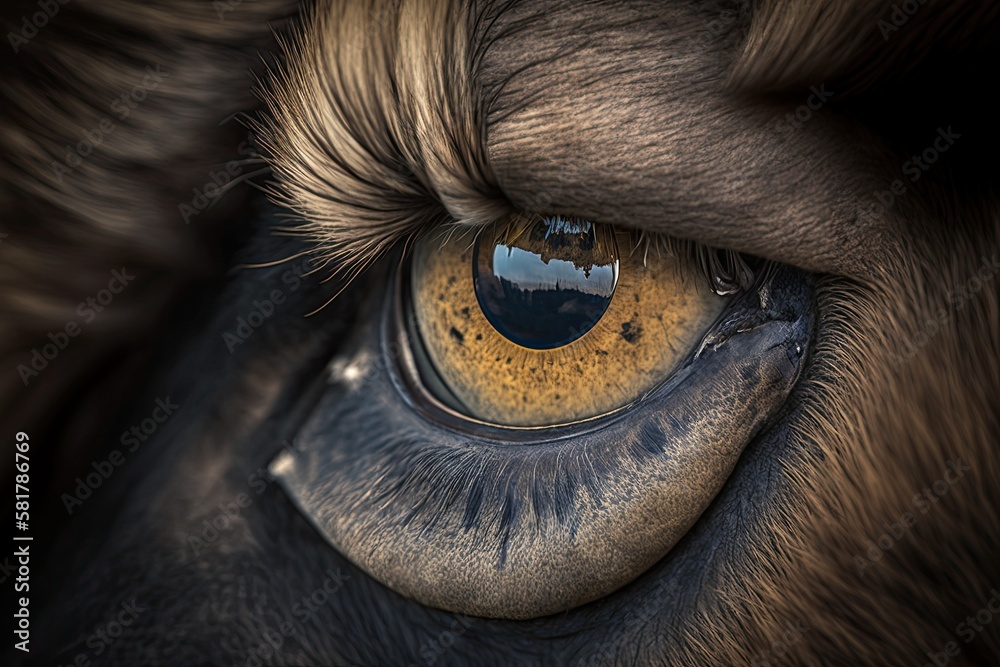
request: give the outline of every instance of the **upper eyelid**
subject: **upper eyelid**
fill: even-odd
[[[497,68],[492,48],[467,58],[467,18],[458,0],[438,3],[410,3],[371,30],[367,13],[352,3],[329,3],[317,8],[311,27],[294,50],[288,66],[273,78],[264,98],[272,120],[256,127],[278,183],[271,194],[302,219],[287,226],[316,245],[319,262],[351,277],[396,243],[446,221],[481,226],[518,210],[569,213],[606,223],[656,231],[736,252],[744,252],[808,269],[868,279],[900,240],[893,220],[862,220],[863,196],[876,188],[867,171],[857,171],[844,135],[812,137],[798,148],[790,167],[774,170],[742,155],[745,109],[728,109],[724,126],[714,114],[678,106],[667,116],[684,121],[682,128],[647,127],[648,132],[681,141],[659,149],[660,158],[650,157],[650,137],[637,144],[633,134],[603,144],[586,126],[542,124],[544,134],[505,122],[490,126],[488,146],[484,102],[493,104],[492,93],[481,94],[475,83],[483,79],[468,67]],[[640,101],[625,84],[642,82],[644,60],[622,80],[614,80],[616,106],[597,109],[589,124],[610,121]],[[689,96],[706,82],[681,77],[679,89]],[[365,58],[355,53],[357,30],[365,30]],[[610,82],[591,76],[587,94]],[[817,120],[799,134],[803,139],[824,125]],[[441,44],[458,46],[444,58],[435,49]],[[801,160],[818,154],[823,170]],[[560,58],[573,58],[583,51],[569,48]],[[561,116],[571,103],[580,108],[580,99],[562,102]],[[613,173],[617,187],[605,185]],[[588,42],[588,54],[601,51]]]
[[[407,113],[384,92],[366,95],[357,87],[365,85],[377,90],[406,85],[406,80],[386,66],[381,68],[340,45],[337,34],[350,34],[355,22],[368,17],[344,7],[336,20],[324,13],[334,10],[333,4],[317,11],[311,39],[302,38],[293,55],[293,64],[273,77],[264,98],[271,121],[256,127],[279,185],[270,192],[277,201],[300,215],[303,222],[290,227],[314,241],[320,249],[319,264],[329,264],[351,276],[383,250],[417,232],[449,221],[481,227],[515,212],[493,174],[488,155],[486,120],[478,105],[486,101],[478,88],[469,84],[478,77],[463,69],[438,71],[435,53],[406,54],[424,67],[414,78],[438,80],[440,95],[411,96],[416,106]],[[456,14],[449,21],[447,8],[438,12],[429,29],[439,31],[438,40],[463,42],[467,37],[458,2],[447,3]],[[390,25],[407,17],[394,14],[369,36],[364,49],[403,49]],[[547,194],[541,190],[520,210],[549,214]],[[628,226],[639,230],[652,226],[637,217]],[[474,62],[480,62],[485,51],[473,43]],[[435,127],[430,147],[424,130]],[[406,156],[426,159],[406,162]]]
[[[867,215],[874,191],[888,188],[871,158],[879,151],[879,138],[837,110],[841,91],[828,87],[833,96],[807,124],[786,133],[778,126],[788,112],[806,102],[812,90],[789,91],[782,102],[737,89],[728,78],[729,67],[740,58],[739,45],[712,44],[710,50],[686,38],[707,21],[699,9],[664,4],[662,9],[679,17],[670,23],[654,15],[625,27],[586,19],[590,6],[548,6],[543,23],[517,19],[512,27],[497,19],[479,70],[490,101],[490,161],[504,191],[517,208],[533,208],[541,193],[548,207],[607,223],[645,229],[794,265],[809,271],[844,275],[870,282],[881,279],[880,268],[902,249],[908,229],[896,209],[883,216]]]

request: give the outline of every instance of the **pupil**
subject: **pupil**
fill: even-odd
[[[582,220],[552,215],[513,237],[496,238],[495,234],[487,231],[481,233],[475,244],[472,267],[475,290],[480,307],[490,323],[499,333],[518,345],[533,349],[551,349],[568,344],[581,337],[598,322],[610,303],[617,283],[619,271],[618,252],[612,228]]]

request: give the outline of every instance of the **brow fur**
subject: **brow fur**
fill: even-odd
[[[667,642],[646,640],[602,655],[610,662],[691,665],[742,665],[777,647],[788,624],[803,621],[810,630],[776,662],[795,665],[912,664],[954,639],[955,626],[983,606],[996,579],[1000,498],[998,340],[1000,313],[995,275],[959,307],[952,299],[998,247],[996,194],[922,200],[907,220],[914,233],[906,253],[891,257],[869,285],[827,276],[820,295],[828,332],[814,360],[818,378],[807,400],[808,417],[796,433],[803,455],[787,467],[787,493],[782,504],[764,507],[744,552],[729,554],[732,564],[718,580],[704,581],[700,616]],[[106,267],[125,260],[184,274],[191,270],[188,258],[210,244],[177,231],[176,207],[213,167],[232,157],[231,138],[218,140],[218,120],[253,104],[244,79],[234,76],[255,58],[247,46],[269,44],[270,30],[262,18],[279,18],[292,11],[286,2],[247,2],[221,26],[208,3],[167,2],[138,6],[131,2],[74,0],[52,29],[53,47],[4,64],[2,129],[4,232],[11,234],[0,246],[5,360],[38,342],[72,316],[77,302],[99,286]],[[343,256],[380,250],[374,222],[424,226],[452,218],[473,223],[500,217],[511,209],[488,170],[473,65],[450,36],[472,28],[447,12],[407,2],[388,5],[342,1],[321,6],[290,72],[277,78],[284,88],[267,102],[277,123],[261,129],[280,181],[290,185],[278,193],[302,215],[321,251]],[[844,81],[856,95],[902,76],[926,60],[996,41],[996,7],[988,3],[928,1],[907,29],[884,44],[876,26],[893,2],[762,0],[754,5],[745,43],[728,83],[739,92],[799,92],[819,81]],[[115,138],[61,185],[51,181],[49,163],[103,117],[107,100],[133,85],[150,56],[166,59],[172,78],[155,110],[121,125]],[[973,470],[862,576],[854,561],[955,458],[963,458]],[[991,664],[1000,653],[1000,624],[994,622],[961,649],[964,664]],[[353,68],[345,68],[320,26],[334,35],[371,34]],[[63,397],[56,390],[24,401],[35,414],[59,415]],[[948,320],[921,346],[912,343],[943,310]],[[133,328],[119,321],[109,346],[122,348]],[[116,42],[95,47],[88,39],[91,29],[116,34]],[[372,630],[360,615],[347,619],[359,633]],[[402,34],[403,15],[417,19],[413,33]]]
[[[394,244],[435,226],[453,221],[464,224],[486,224],[508,215],[510,206],[497,187],[487,160],[480,98],[466,51],[468,15],[459,3],[400,0],[392,2],[340,0],[318,4],[306,28],[293,40],[289,66],[274,76],[264,95],[270,117],[258,129],[278,181],[273,191],[276,198],[302,217],[288,228],[313,240],[321,263],[342,266],[347,259],[353,276]]]

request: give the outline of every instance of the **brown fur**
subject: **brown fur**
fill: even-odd
[[[999,319],[996,275],[958,311],[948,304],[947,292],[967,284],[986,256],[997,260],[997,226],[980,210],[982,226],[967,239],[931,231],[913,261],[888,267],[886,281],[871,287],[851,286],[834,279],[826,281],[821,302],[839,335],[823,342],[814,364],[829,379],[812,387],[808,420],[800,427],[802,438],[822,452],[818,461],[810,455],[789,471],[792,491],[786,506],[768,518],[745,567],[717,584],[721,595],[718,607],[704,610],[704,625],[690,631],[691,647],[677,658],[684,664],[740,664],[781,641],[782,634],[798,621],[810,629],[803,639],[790,647],[787,664],[908,665],[956,640],[955,627],[986,604],[999,577],[992,563],[1000,546],[998,505],[997,338]],[[857,562],[886,530],[885,522],[898,522],[905,511],[914,512],[913,496],[943,476],[948,461],[964,459],[972,469],[913,528],[911,534],[859,574]],[[994,627],[976,637],[959,664],[986,664],[987,656],[1000,655],[1000,636]],[[951,321],[909,360],[894,366],[893,358],[908,348],[942,307]],[[744,620],[740,625],[718,622],[731,616]]]
[[[313,240],[323,264],[348,265],[358,273],[397,241],[451,219],[470,224],[493,222],[511,211],[509,205],[500,193],[485,156],[485,130],[479,97],[469,70],[465,14],[456,2],[372,2],[324,3],[298,37],[290,66],[274,80],[265,98],[273,121],[260,129],[280,185],[275,197],[302,216],[304,221],[293,229]]]
[[[927,0],[899,27],[892,23],[893,9],[904,3],[893,0],[805,0],[798,2],[783,0],[763,0],[756,5],[742,55],[731,70],[731,82],[742,90],[779,91],[803,89],[819,81],[839,80],[844,95],[900,78],[931,58],[970,50],[993,39],[1000,16],[1000,8],[990,3],[950,2],[946,0]]]
[[[58,406],[81,398],[70,389],[93,373],[108,369],[120,348],[149,334],[179,283],[218,271],[215,246],[210,239],[231,200],[186,224],[178,209],[209,181],[209,172],[241,157],[236,148],[246,134],[236,121],[220,127],[232,114],[255,107],[248,69],[259,62],[257,49],[273,44],[272,31],[296,10],[292,0],[245,1],[221,15],[211,3],[187,0],[141,4],[123,0],[74,0],[61,8],[30,42],[14,53],[5,35],[21,31],[21,18],[40,10],[34,2],[6,4],[2,11],[5,41],[0,62],[4,103],[0,118],[0,204],[4,211],[0,259],[0,401],[11,410],[4,417],[16,417],[15,430],[35,428],[40,437]],[[30,350],[48,342],[47,333],[61,331],[68,321],[80,321],[76,305],[106,286],[112,270],[126,266],[138,279],[60,355],[26,387],[16,369],[31,360]],[[60,178],[51,164],[66,161],[66,152],[107,118],[116,127],[77,168]],[[158,65],[169,75],[123,120],[115,113],[111,103],[141,83],[148,67]]]
[[[733,581],[719,582],[724,602],[704,615],[706,620],[735,614],[753,619],[747,627],[706,622],[706,630],[691,631],[692,649],[685,657],[695,664],[719,653],[720,634],[728,648],[721,664],[736,664],[755,656],[748,647],[774,647],[791,623],[804,621],[810,631],[789,649],[788,664],[913,664],[955,640],[962,651],[957,664],[987,664],[1000,655],[1000,631],[990,626],[967,645],[955,633],[957,625],[983,608],[1000,580],[995,558],[1000,551],[1000,460],[995,447],[1000,440],[1000,396],[998,277],[988,266],[997,264],[1000,201],[990,196],[944,207],[925,200],[906,215],[910,251],[880,267],[884,275],[865,287],[829,279],[821,297],[838,336],[824,341],[814,363],[825,381],[812,387],[808,420],[800,428],[803,440],[816,446],[822,458],[804,460],[789,472],[793,490],[789,505],[770,518],[750,561],[749,572],[733,572]],[[732,80],[751,89],[780,89],[837,77],[856,90],[907,74],[933,48],[949,51],[996,39],[998,12],[995,6],[928,2],[891,48],[879,50],[881,35],[870,35],[876,17],[888,15],[887,3],[765,2],[754,17],[753,28]],[[904,512],[914,511],[913,496],[943,476],[948,461],[965,460],[972,469],[925,515],[919,515],[911,534],[859,574],[857,561]]]
[[[764,515],[753,535],[754,549],[723,580],[706,583],[717,595],[677,642],[635,649],[648,664],[662,664],[661,650],[677,664],[742,664],[771,650],[791,623],[802,622],[809,630],[781,661],[790,664],[910,664],[954,639],[955,626],[982,607],[1000,581],[996,566],[1000,499],[998,340],[1000,313],[995,275],[958,307],[953,296],[998,249],[999,204],[994,194],[914,198],[871,238],[893,235],[877,262],[837,265],[855,280],[826,276],[821,291],[822,328],[808,398],[808,418],[797,428],[807,455],[788,470],[788,502]],[[0,246],[0,358],[10,373],[0,386],[11,417],[52,416],[65,399],[61,388],[90,372],[100,348],[118,349],[162,304],[161,297],[143,296],[122,320],[107,320],[104,340],[80,345],[78,367],[38,379],[45,391],[25,391],[13,370],[30,348],[73,316],[76,303],[99,288],[109,269],[122,263],[165,270],[168,286],[208,261],[197,254],[210,244],[181,222],[176,209],[212,168],[232,157],[238,138],[219,132],[219,120],[252,104],[243,71],[271,36],[263,17],[281,18],[291,10],[286,1],[245,3],[220,23],[208,3],[165,3],[141,8],[126,2],[77,0],[19,56],[4,64],[0,147],[9,160],[0,167],[5,238]],[[280,77],[283,93],[266,98],[275,120],[265,131],[285,200],[310,220],[304,228],[335,258],[384,246],[387,236],[366,204],[386,201],[396,230],[441,222],[445,211],[458,220],[483,221],[532,204],[506,189],[509,176],[484,154],[507,117],[494,115],[485,141],[486,119],[476,104],[479,54],[465,54],[462,43],[428,41],[429,20],[446,9],[406,4],[408,32],[394,33],[401,16],[391,13],[371,29],[384,40],[391,78],[369,78],[385,62],[355,61],[359,69],[337,70],[338,48],[328,32],[304,34],[298,64]],[[905,75],[927,58],[994,41],[998,9],[989,4],[928,2],[904,29],[884,43],[875,25],[893,3],[768,0],[756,4],[748,35],[729,35],[735,47],[718,46],[727,85],[746,95],[775,90],[795,95],[820,80],[857,95]],[[82,166],[58,184],[48,165],[105,115],[108,101],[132,85],[153,60],[172,73],[166,84]],[[883,558],[858,575],[855,560],[904,512],[912,509],[912,496],[941,477],[948,461],[960,458],[972,468]],[[788,253],[798,252],[811,235],[824,240],[852,226],[819,213],[813,228],[791,215],[785,221],[803,236],[788,242]],[[1000,619],[961,650],[966,664],[986,664],[1000,654]],[[360,5],[344,24],[317,23],[326,31],[358,31],[374,5]],[[87,22],[122,30],[110,46],[88,43]],[[771,253],[776,242],[755,232],[743,240]],[[895,361],[922,333],[928,338],[908,360]],[[928,325],[943,307],[946,322],[932,336]],[[851,192],[865,193],[878,176],[869,174]],[[786,180],[806,163],[793,160],[781,173]],[[692,238],[701,231],[681,225],[671,233]],[[775,256],[807,264],[814,256]],[[459,36],[467,27],[446,23]],[[851,247],[863,259],[864,242]],[[959,188],[945,179],[945,194]]]

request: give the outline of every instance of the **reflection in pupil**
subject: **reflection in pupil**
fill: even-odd
[[[489,230],[482,232],[476,242],[473,260],[473,276],[476,295],[483,313],[497,331],[516,344],[533,349],[551,349],[565,345],[581,337],[598,322],[610,303],[618,280],[618,254],[613,230],[609,226],[596,225],[584,220],[551,216],[525,229],[499,237]]]

